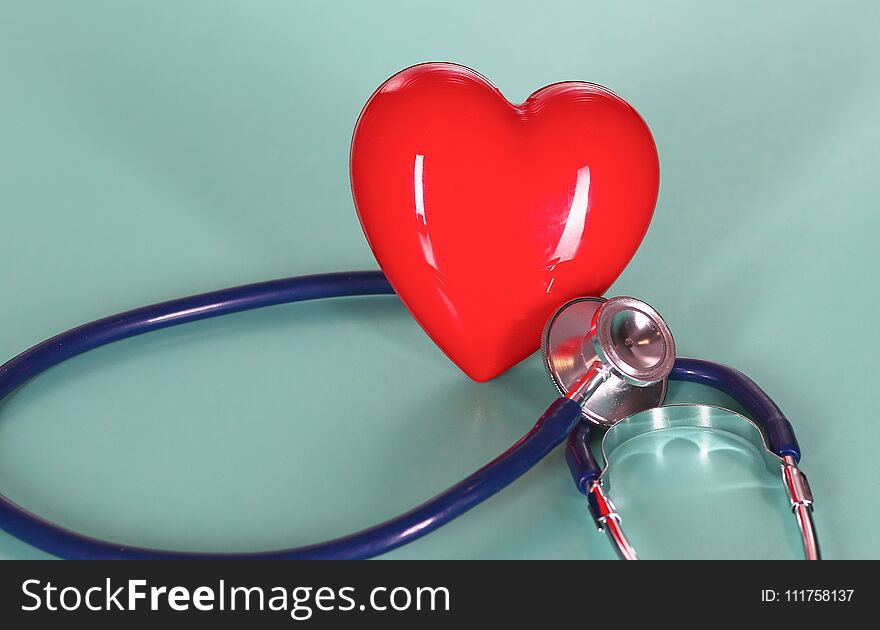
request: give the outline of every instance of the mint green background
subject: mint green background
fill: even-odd
[[[610,294],[634,294],[655,305],[668,318],[681,352],[739,366],[767,389],[795,423],[817,503],[816,521],[826,557],[880,557],[877,445],[880,435],[873,385],[878,355],[878,145],[880,141],[880,53],[875,40],[880,14],[875,3],[535,2],[170,2],[1,2],[0,24],[0,357],[8,358],[55,332],[113,312],[182,295],[274,277],[375,266],[352,209],[347,169],[350,134],[360,108],[377,84],[406,65],[429,60],[453,60],[482,71],[514,102],[550,82],[579,78],[605,84],[632,102],[652,127],[661,156],[662,182],[656,216],[642,248]],[[517,440],[554,396],[536,356],[487,385],[471,383],[436,349],[393,297],[285,306],[182,327],[106,347],[52,369],[0,405],[0,490],[35,512],[86,533],[135,544],[206,550],[245,550],[304,544],[352,531],[405,510],[461,478]],[[781,489],[746,447],[720,435],[708,455],[684,435],[641,438],[617,472],[632,491],[616,498],[631,537],[644,557],[801,557]],[[593,529],[558,452],[495,499],[389,558],[611,558],[611,548]],[[46,555],[0,533],[0,557],[38,558]],[[675,386],[671,399],[707,400],[701,388]]]

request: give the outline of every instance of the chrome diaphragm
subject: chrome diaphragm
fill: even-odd
[[[547,323],[542,338],[542,351],[548,374],[562,395],[569,396],[578,395],[585,419],[597,425],[610,426],[635,413],[661,405],[665,398],[668,376],[675,362],[675,347],[672,335],[662,317],[648,304],[630,297],[617,297],[609,299],[588,297],[572,300],[559,308]]]

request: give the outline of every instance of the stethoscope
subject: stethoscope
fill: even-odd
[[[344,537],[304,547],[253,553],[191,553],[134,547],[82,535],[45,520],[0,495],[0,527],[17,538],[58,557],[86,559],[352,559],[375,557],[430,533],[505,488],[567,439],[566,459],[578,490],[587,497],[590,511],[600,532],[606,531],[622,559],[636,559],[636,553],[623,532],[620,517],[608,495],[607,463],[617,447],[636,436],[681,425],[726,431],[759,447],[767,466],[779,470],[801,535],[807,559],[820,559],[811,513],[813,501],[805,475],[799,470],[800,451],[792,426],[769,396],[744,374],[727,366],[700,359],[676,358],[673,337],[660,315],[649,305],[629,297],[576,299],[560,307],[548,322],[542,337],[542,351],[547,371],[561,394],[525,436],[493,461],[452,487],[410,511],[378,525]],[[0,366],[0,401],[25,382],[64,360],[116,341],[179,324],[267,306],[323,298],[394,293],[381,271],[369,271],[296,277],[221,290],[139,308],[82,325],[40,343]],[[729,395],[748,411],[756,423],[734,412],[719,414],[706,405],[693,405],[693,413],[672,417],[661,412],[669,379],[706,384]],[[607,428],[601,443],[604,465],[600,467],[590,445],[596,427]]]

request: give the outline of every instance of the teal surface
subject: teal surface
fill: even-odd
[[[880,430],[872,385],[878,353],[878,145],[880,141],[880,49],[875,44],[880,11],[874,3],[416,2],[0,2],[0,351],[3,360],[61,330],[124,309],[202,291],[282,276],[376,267],[352,209],[347,169],[350,135],[360,107],[382,80],[407,65],[445,59],[475,67],[515,102],[551,81],[581,79],[606,84],[633,103],[652,127],[661,157],[662,185],[654,222],[635,260],[609,293],[636,295],[657,307],[673,328],[680,353],[735,364],[772,394],[796,426],[817,504],[815,516],[827,558],[880,557],[878,482]],[[555,395],[536,356],[486,385],[469,382],[432,344],[394,298],[368,298],[278,307],[173,329],[99,349],[53,369],[0,405],[0,490],[34,512],[86,533],[128,543],[205,550],[249,550],[310,543],[355,530],[414,506],[500,453],[524,433]],[[781,491],[775,505],[753,452],[721,435],[716,448],[695,449],[687,435],[643,438],[630,449],[676,456],[624,460],[618,503],[633,542],[645,557],[801,557]],[[612,558],[610,546],[592,527],[558,452],[497,497],[438,532],[391,554],[392,558]],[[46,555],[0,533],[0,557],[37,559]],[[699,388],[674,386],[671,399],[720,401]],[[726,504],[723,491],[740,480],[746,490]],[[674,500],[688,517],[657,507]]]

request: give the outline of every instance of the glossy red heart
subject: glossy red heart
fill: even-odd
[[[573,297],[603,294],[628,264],[648,228],[658,193],[659,167],[656,149],[648,127],[633,108],[614,93],[593,83],[562,82],[539,89],[521,105],[510,104],[489,81],[471,69],[446,62],[411,66],[390,78],[370,97],[355,127],[351,155],[351,177],[354,200],[364,232],[381,268],[406,306],[431,338],[469,377],[480,382],[496,376],[538,349],[543,325],[556,308]]]

